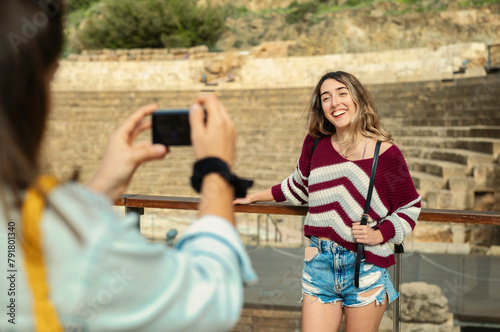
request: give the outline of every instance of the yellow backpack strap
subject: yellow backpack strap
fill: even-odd
[[[41,225],[42,216],[45,208],[45,201],[44,196],[48,194],[59,182],[54,178],[49,176],[41,176],[36,181],[37,185],[28,188],[21,212],[23,240],[21,246],[24,253],[24,258],[27,274],[27,278],[33,295],[34,311],[35,331],[55,331],[53,332],[63,331],[54,306],[51,302],[49,296],[49,288],[47,279],[42,242]]]

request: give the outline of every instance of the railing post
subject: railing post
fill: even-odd
[[[126,205],[125,210],[125,214],[134,213],[138,215],[138,227],[140,230],[140,224],[141,220],[140,216],[144,215],[144,208],[136,207],[127,207]]]
[[[269,243],[269,216],[271,215],[267,214],[266,215],[266,242]]]
[[[491,65],[491,45],[488,45],[487,47],[488,57],[486,65],[486,72],[489,72]]]
[[[277,221],[276,222],[273,218],[272,220],[275,227],[275,239],[274,239],[276,244],[277,242],[278,244],[278,230],[279,232],[278,228]],[[279,242],[281,242],[280,240]]]
[[[259,214],[258,216],[257,233],[257,247],[261,246],[260,245],[260,226],[261,216],[263,215]]]
[[[305,237],[303,233],[301,239],[301,245],[303,249],[305,246]],[[304,215],[302,218],[302,232],[303,232],[305,224],[305,220],[306,218]]]
[[[395,244],[395,248],[394,248],[396,264],[395,267],[395,283],[394,281],[396,292],[400,292],[400,282],[402,278],[402,253],[404,253],[404,249],[403,244]],[[393,313],[393,332],[400,332],[400,303],[401,293],[394,302]]]

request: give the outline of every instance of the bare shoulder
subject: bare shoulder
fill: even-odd
[[[384,153],[386,151],[393,146],[393,144],[388,142],[382,142],[381,145],[380,150],[380,154]]]
[[[389,142],[383,141],[381,144],[379,155],[383,153],[393,146],[393,144]],[[373,152],[374,151],[377,140],[373,138],[370,138],[371,143],[372,147]]]

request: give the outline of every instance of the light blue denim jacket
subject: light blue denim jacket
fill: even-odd
[[[216,216],[205,216],[193,223],[179,240],[175,249],[169,248],[163,244],[147,242],[139,232],[137,226],[137,216],[130,215],[124,218],[114,212],[108,199],[77,184],[69,183],[57,187],[48,197],[67,221],[51,208],[45,210],[41,228],[51,298],[66,331],[227,331],[237,323],[243,302],[243,284],[256,282],[256,277],[248,256],[234,227],[224,219]],[[32,299],[23,264],[23,255],[20,245],[20,239],[16,238],[16,325],[9,323],[6,314],[8,279],[3,275],[7,270],[7,223],[3,213],[0,209],[0,318],[0,331],[33,331]],[[18,211],[12,210],[9,221],[15,221],[17,229],[22,227]],[[84,240],[80,243],[68,226],[68,222]]]

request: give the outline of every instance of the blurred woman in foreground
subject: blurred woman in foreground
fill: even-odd
[[[150,128],[149,115],[156,109],[155,105],[145,106],[130,116],[111,137],[101,167],[87,187],[71,182],[58,182],[54,177],[40,174],[39,156],[50,110],[50,83],[56,71],[63,42],[63,14],[65,5],[62,0],[2,0],[0,6],[0,224],[2,273],[8,273],[1,280],[10,289],[0,296],[1,307],[8,312],[0,321],[0,331],[221,331],[230,329],[237,321],[243,300],[243,284],[256,278],[234,226],[232,202],[234,198],[234,183],[228,183],[217,168],[200,172],[201,198],[199,219],[186,231],[174,250],[159,244],[148,243],[137,230],[137,216],[120,217],[113,212],[110,204],[125,191],[135,170],[143,162],[163,158],[168,152],[164,146],[133,140],[143,131]],[[208,157],[217,159],[220,165],[232,165],[234,158],[235,129],[223,106],[214,95],[200,95],[191,106],[190,118],[194,153],[199,168]],[[204,124],[203,107],[207,109],[208,119]]]

